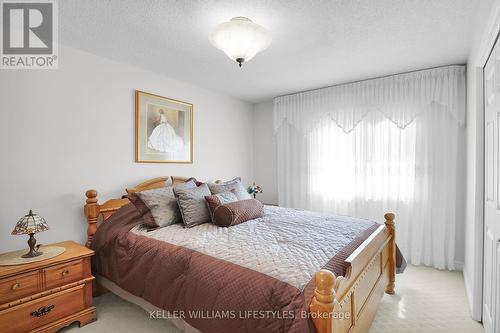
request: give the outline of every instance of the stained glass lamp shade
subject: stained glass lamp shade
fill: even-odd
[[[42,252],[38,251],[38,247],[35,247],[36,241],[33,234],[40,232],[48,230],[49,228],[45,220],[40,216],[36,214],[33,214],[31,209],[28,214],[21,218],[17,223],[13,231],[12,230],[12,235],[17,235],[28,234],[30,237],[28,241],[28,244],[30,248],[29,252],[22,256],[24,258],[29,258],[38,256],[42,254]]]

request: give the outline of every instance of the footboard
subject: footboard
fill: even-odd
[[[394,214],[389,213],[384,215],[385,219],[385,226],[381,226],[353,253],[346,260],[348,266],[345,276],[336,277],[333,273],[327,270],[322,270],[316,273],[315,278],[316,288],[310,306],[310,312],[318,333],[342,333],[367,332],[370,326],[384,292],[394,294],[396,265],[396,255]]]

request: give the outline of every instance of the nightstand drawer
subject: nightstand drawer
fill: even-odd
[[[21,298],[35,293],[40,290],[39,282],[38,271],[36,271],[9,278],[1,279],[0,282],[0,304],[6,303],[12,300]]]
[[[86,285],[82,284],[72,288],[64,290],[60,292],[9,308],[0,313],[0,323],[11,323],[8,325],[0,325],[0,333],[14,333],[30,331],[64,317],[73,314],[86,308],[85,297],[85,291]]]
[[[81,260],[71,261],[71,262],[50,267],[45,269],[45,289],[49,289],[65,284],[80,280],[80,279],[84,278],[84,271],[83,260],[79,259]]]

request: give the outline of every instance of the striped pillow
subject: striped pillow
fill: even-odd
[[[244,200],[225,204],[221,205],[215,209],[214,214],[215,224],[219,226],[226,227],[232,226],[254,219],[262,217],[264,214],[263,204],[259,201],[255,199],[247,199],[249,200]]]

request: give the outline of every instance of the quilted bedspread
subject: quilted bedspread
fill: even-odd
[[[123,207],[98,229],[91,244],[96,252],[93,262],[93,269],[129,292],[146,300],[170,314],[175,313],[192,326],[203,332],[314,332],[314,327],[307,313],[313,290],[312,279],[315,272],[323,268],[331,269],[337,276],[345,273],[344,260],[380,225],[372,221],[342,216],[285,208],[266,206],[264,217],[226,228],[207,223],[191,228],[185,228],[178,224],[150,231],[141,227],[142,216],[131,203]]]

